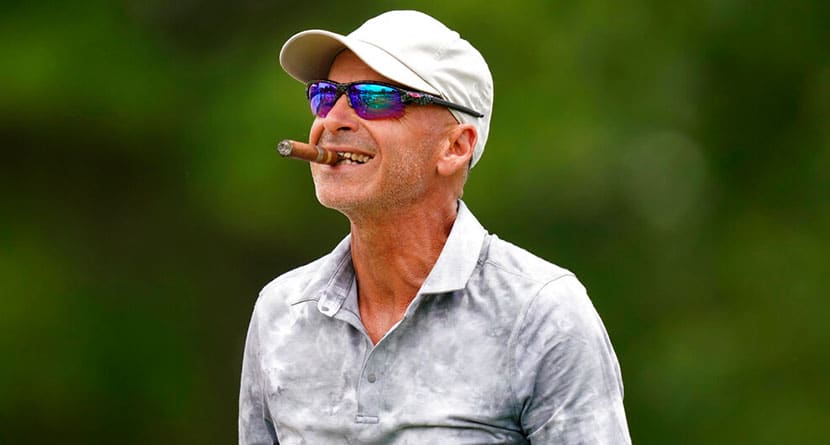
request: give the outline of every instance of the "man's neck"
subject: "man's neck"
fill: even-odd
[[[403,317],[404,313],[432,269],[445,244],[457,214],[457,202],[452,202],[442,207],[387,213],[383,217],[357,221],[352,218],[351,231],[351,252],[358,285],[358,301],[362,320],[373,343],[377,343],[388,330]]]

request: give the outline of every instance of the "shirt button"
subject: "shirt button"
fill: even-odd
[[[370,383],[374,383],[377,379],[375,374],[374,373],[370,373],[367,377],[368,382]]]

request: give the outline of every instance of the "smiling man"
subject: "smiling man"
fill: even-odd
[[[585,291],[574,275],[486,232],[460,198],[470,169],[481,159],[488,133],[493,94],[491,73],[481,54],[459,35],[431,17],[415,11],[392,11],[373,18],[347,36],[320,30],[305,31],[291,37],[282,48],[279,60],[288,74],[305,83],[314,120],[309,135],[310,142],[340,154],[335,165],[312,164],[312,174],[319,203],[343,213],[350,220],[350,234],[328,255],[276,278],[261,291],[249,328],[241,377],[239,444],[630,444],[622,401],[622,384],[617,360],[604,328]]]

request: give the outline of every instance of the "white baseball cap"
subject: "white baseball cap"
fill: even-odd
[[[477,117],[451,109],[449,110],[460,123],[468,123],[476,126],[478,137],[471,162],[471,168],[481,158],[488,135],[493,101],[493,80],[488,65],[480,53],[457,33],[432,17],[417,11],[389,11],[369,20],[347,36],[323,30],[308,30],[295,34],[285,42],[280,53],[280,64],[289,75],[302,82],[327,78],[333,59],[343,50],[348,48],[373,70],[389,79],[409,88],[439,96],[444,99],[482,113],[484,117]]]

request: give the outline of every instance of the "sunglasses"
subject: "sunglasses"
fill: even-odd
[[[346,83],[339,83],[327,80],[318,80],[307,83],[307,95],[313,115],[323,118],[331,111],[337,101],[343,94],[347,94],[348,102],[360,118],[369,120],[380,119],[393,119],[402,117],[405,113],[405,105],[428,105],[433,104],[447,107],[477,117],[483,117],[483,114],[469,108],[449,102],[430,94],[405,90],[396,86],[376,81],[361,81]]]

